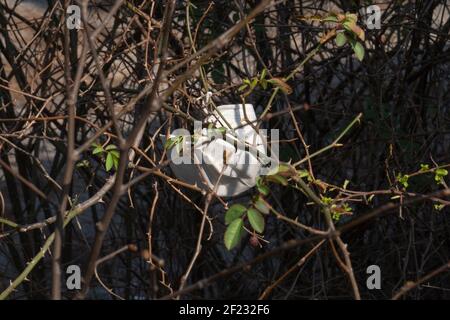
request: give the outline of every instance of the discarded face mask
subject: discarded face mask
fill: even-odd
[[[255,186],[262,167],[261,157],[266,156],[265,137],[253,128],[256,121],[256,116],[253,105],[249,104],[219,105],[207,120],[210,124],[208,128],[200,128],[191,135],[187,130],[177,129],[170,136],[170,141],[175,143],[167,144],[165,137],[161,136],[166,145],[170,145],[168,152],[171,168],[176,177],[183,181],[209,191],[214,190],[218,196],[231,197],[242,193]]]

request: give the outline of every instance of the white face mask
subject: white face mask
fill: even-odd
[[[211,190],[217,185],[216,193],[220,196],[231,197],[242,193],[255,186],[257,177],[260,175],[262,166],[260,156],[266,155],[266,149],[263,142],[265,139],[248,123],[256,124],[255,111],[252,104],[236,104],[232,105],[222,105],[217,107],[215,112],[206,120],[212,123],[211,128],[219,129],[222,134],[227,127],[226,135],[217,134],[217,130],[202,129],[191,142],[192,137],[185,132],[183,142],[186,148],[181,155],[180,151],[181,147],[173,147],[168,152],[171,167],[176,177],[190,184],[196,185],[207,190]],[[211,139],[211,131],[216,132]],[[177,135],[171,135],[172,139]],[[192,151],[194,157],[190,156]]]

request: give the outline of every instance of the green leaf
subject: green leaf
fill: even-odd
[[[260,81],[265,79],[265,78],[267,74],[267,70],[264,68],[261,73],[260,80]]]
[[[342,209],[346,212],[352,212],[352,208],[346,203],[344,203],[342,207]]]
[[[356,42],[353,48],[353,49],[358,60],[363,61],[365,54],[365,50],[363,46],[360,42]]]
[[[285,173],[290,171],[291,170],[291,166],[287,164],[281,163],[280,163],[277,170],[277,173]]]
[[[322,202],[326,205],[328,205],[332,204],[333,200],[332,198],[324,196],[321,196],[321,198]]]
[[[260,84],[264,91],[265,90],[266,90],[268,86],[268,83],[266,79],[262,79],[261,81],[260,79]]]
[[[396,176],[398,182],[406,189],[409,185],[408,181],[409,177],[409,175],[406,175],[398,174],[397,177]]]
[[[264,180],[260,177],[258,177],[256,181],[256,186],[258,191],[265,196],[269,195],[270,191],[270,189],[264,184]]]
[[[241,218],[247,209],[246,207],[241,204],[234,204],[228,209],[225,215],[225,224],[227,225],[231,223],[235,220]]]
[[[265,196],[268,196],[270,193],[270,188],[265,185],[259,185],[261,186],[257,186],[258,191]]]
[[[250,86],[251,90],[253,90],[258,84],[258,80],[259,82],[258,78],[253,78]]]
[[[114,164],[114,158],[112,154],[110,153],[108,153],[106,159],[105,167],[106,171],[110,171]]]
[[[112,144],[109,145],[104,149],[108,151],[109,150],[117,150],[117,146],[116,146]]]
[[[347,42],[347,38],[344,32],[341,32],[337,34],[336,39],[336,43],[338,47],[340,47],[344,46]]]
[[[293,91],[291,87],[286,83],[284,79],[278,78],[273,78],[267,81],[278,88],[286,94],[290,95]]]
[[[238,90],[240,91],[244,91],[247,87],[247,84],[244,84],[240,86]]]
[[[118,169],[119,161],[119,155],[118,151],[111,151],[110,154],[112,154],[113,160],[113,165],[116,171]]]
[[[108,152],[112,154],[114,158],[119,159],[120,157],[119,151],[117,150],[111,150],[113,151]]]
[[[350,23],[355,23],[355,25],[358,21],[358,17],[357,14],[351,13],[346,13],[345,16],[345,21],[349,22]]]
[[[339,21],[336,15],[331,15],[322,19],[324,20],[322,21],[327,22],[337,22]]]
[[[278,175],[270,175],[272,176],[267,176],[267,180],[280,184],[284,186],[286,186],[288,185],[288,181],[285,177]]]
[[[336,221],[339,221],[341,217],[341,214],[337,212],[333,212],[332,215],[332,219]]]
[[[164,148],[168,150],[169,149],[170,149],[175,145],[179,143],[183,140],[183,137],[181,136],[178,136],[174,137],[167,139],[166,144],[165,142]]]
[[[97,145],[99,146],[96,146],[94,150],[92,152],[93,156],[94,155],[104,152],[104,150],[102,146],[101,145]]]
[[[298,170],[297,172],[299,177],[302,178],[308,178],[310,177],[310,173],[306,170],[300,169],[302,170]]]
[[[259,233],[263,233],[264,232],[265,222],[264,218],[258,210],[252,208],[248,210],[247,215],[250,223],[252,227],[255,231]]]
[[[258,197],[254,203],[255,208],[259,210],[261,212],[265,214],[268,214],[270,211],[269,207],[267,205],[264,200],[261,199],[263,198]]]
[[[446,169],[440,168],[438,169],[436,169],[435,173],[437,174],[435,175],[441,176],[443,177],[448,175],[448,171]]]
[[[429,165],[427,164],[420,164],[420,168],[421,166],[420,170],[421,172],[426,171],[430,170],[429,169]]]
[[[227,249],[230,250],[234,248],[239,242],[241,239],[243,232],[243,220],[241,219],[236,219],[228,226],[225,232],[224,238],[224,242]]]
[[[345,21],[343,24],[344,28],[362,41],[365,41],[365,33],[363,29],[357,25],[355,21]]]
[[[444,177],[448,175],[448,170],[441,168],[437,169],[436,168],[435,175],[435,181],[441,184],[445,183],[444,182]]]

